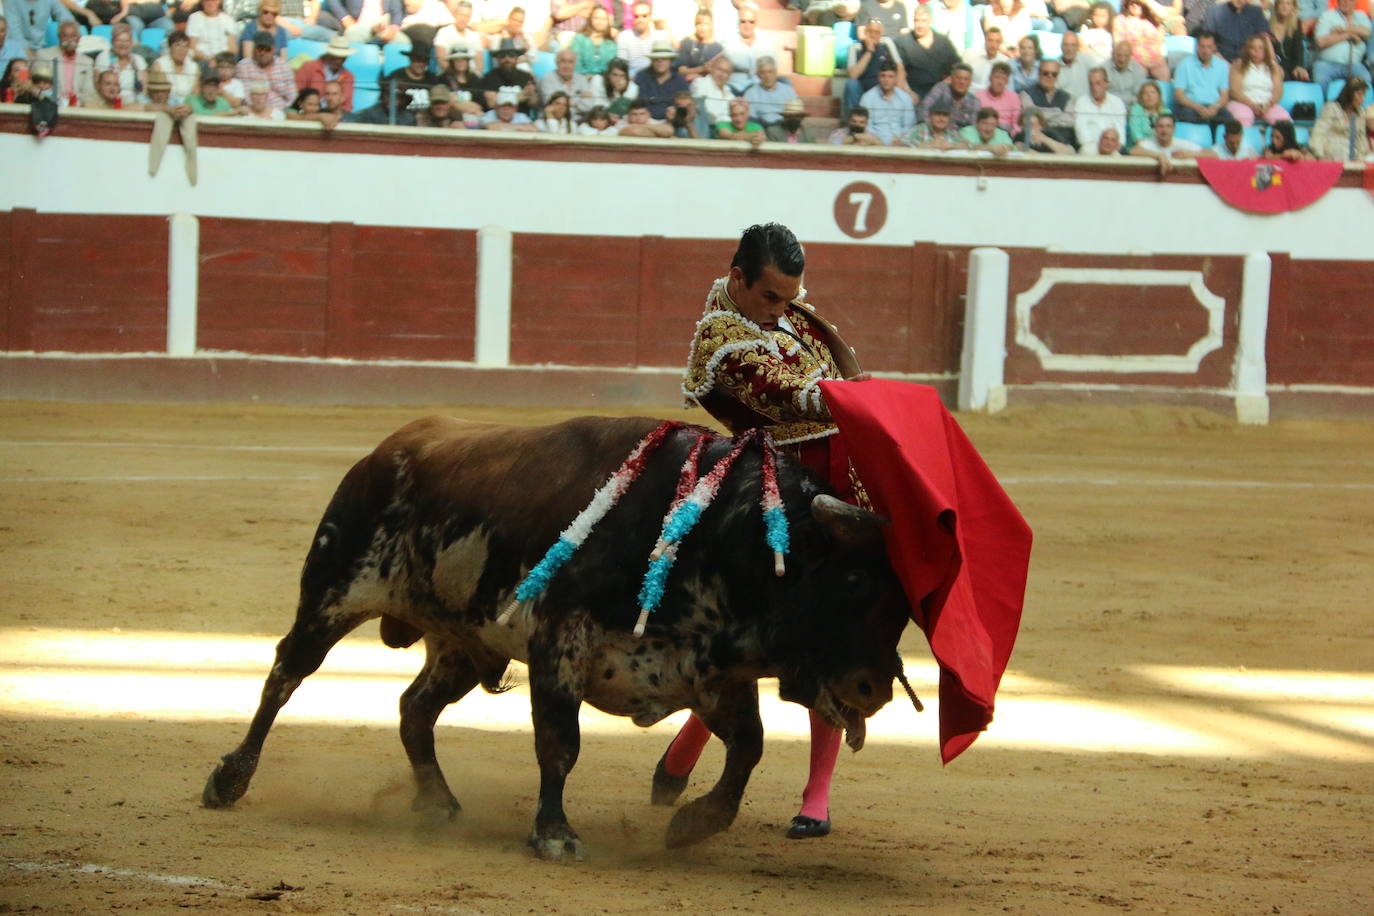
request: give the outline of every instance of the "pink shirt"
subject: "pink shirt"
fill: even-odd
[[[1022,107],[1020,96],[1009,89],[1003,91],[1000,97],[994,97],[989,89],[982,89],[975,95],[981,107],[988,107],[997,110],[999,119],[999,126],[1006,130],[1013,137],[1020,133],[1020,119]]]

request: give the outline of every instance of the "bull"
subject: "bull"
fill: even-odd
[[[778,478],[792,536],[785,574],[776,577],[759,507],[761,455],[755,447],[740,458],[681,550],[664,596],[642,637],[633,636],[639,580],[692,443],[707,430],[689,427],[673,431],[651,455],[638,479],[554,578],[538,602],[500,622],[517,586],[599,485],[658,420],[583,418],[541,428],[498,426],[432,416],[401,428],[348,471],[324,514],[304,564],[295,624],[280,642],[247,736],[213,770],[201,798],[207,807],[228,807],[246,793],[271,724],[296,687],[320,666],[331,647],[366,620],[381,617],[381,639],[396,648],[424,639],[426,662],[400,702],[400,735],[416,781],[415,809],[443,818],[461,811],[435,757],[434,726],[440,712],[478,686],[498,693],[512,658],[527,664],[540,786],[530,845],[544,859],[582,858],[584,847],[563,812],[564,783],[580,752],[579,709],[583,702],[646,727],[685,707],[695,710],[727,747],[722,774],[710,791],[674,812],[665,839],[671,848],[698,842],[730,826],[763,746],[756,680],[777,676],[781,697],[813,708],[861,745],[865,719],[889,701],[900,664],[895,649],[910,610],[882,546],[881,517],[833,498],[813,472],[783,457],[778,461]],[[713,435],[700,456],[702,474],[729,450],[730,440]]]

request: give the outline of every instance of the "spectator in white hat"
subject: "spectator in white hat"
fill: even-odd
[[[518,110],[520,99],[520,91],[510,86],[500,88],[496,94],[493,109],[485,114],[482,119],[482,127],[487,130],[505,130],[534,132],[536,128],[530,118]]]
[[[765,133],[767,140],[783,143],[810,143],[818,141],[804,125],[805,107],[803,99],[795,98],[785,103],[780,121],[766,127]]]
[[[343,36],[339,35],[332,38],[319,58],[305,62],[295,73],[296,85],[299,90],[310,88],[316,89],[323,93],[325,85],[330,82],[337,82],[341,84],[345,97],[343,111],[351,111],[355,81],[354,74],[345,67],[346,59],[356,51]]]

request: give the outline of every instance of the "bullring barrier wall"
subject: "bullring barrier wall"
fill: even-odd
[[[327,135],[314,125],[202,120],[197,185],[187,182],[180,148],[170,148],[157,177],[147,176],[146,115],[65,114],[58,134],[40,141],[25,134],[21,108],[0,105],[0,234],[9,251],[0,262],[0,393],[8,397],[199,398],[242,397],[320,401],[672,402],[691,331],[711,280],[724,271],[740,228],[766,219],[786,222],[807,245],[809,297],[837,321],[870,370],[936,385],[948,401],[975,408],[1033,399],[1166,400],[1236,405],[1243,418],[1261,422],[1270,411],[1374,414],[1374,204],[1355,166],[1318,202],[1297,212],[1261,217],[1229,207],[1188,167],[1160,180],[1150,162],[934,155],[908,151],[508,135],[344,126]]]

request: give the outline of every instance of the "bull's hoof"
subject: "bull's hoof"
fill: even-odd
[[[571,828],[564,827],[551,836],[542,837],[536,832],[531,834],[528,844],[539,859],[551,862],[580,862],[585,860],[585,846]]]
[[[258,756],[232,752],[223,757],[221,763],[215,767],[207,782],[202,794],[202,804],[209,808],[223,808],[231,806],[245,794],[258,764]]]
[[[679,776],[671,774],[666,768],[665,763],[667,751],[660,759],[653,774],[651,796],[651,805],[669,806],[675,803],[687,786],[690,774]]]
[[[821,837],[828,835],[831,831],[831,823],[829,819],[820,820],[799,814],[793,818],[786,834],[788,839],[797,839]]]
[[[669,825],[665,840],[667,848],[679,848],[695,844],[728,828],[735,818],[737,808],[716,801],[707,795],[690,802],[675,813]]]
[[[426,826],[435,829],[441,828],[458,819],[462,809],[457,799],[450,793],[445,793],[446,797],[419,792],[412,803],[412,809]]]

